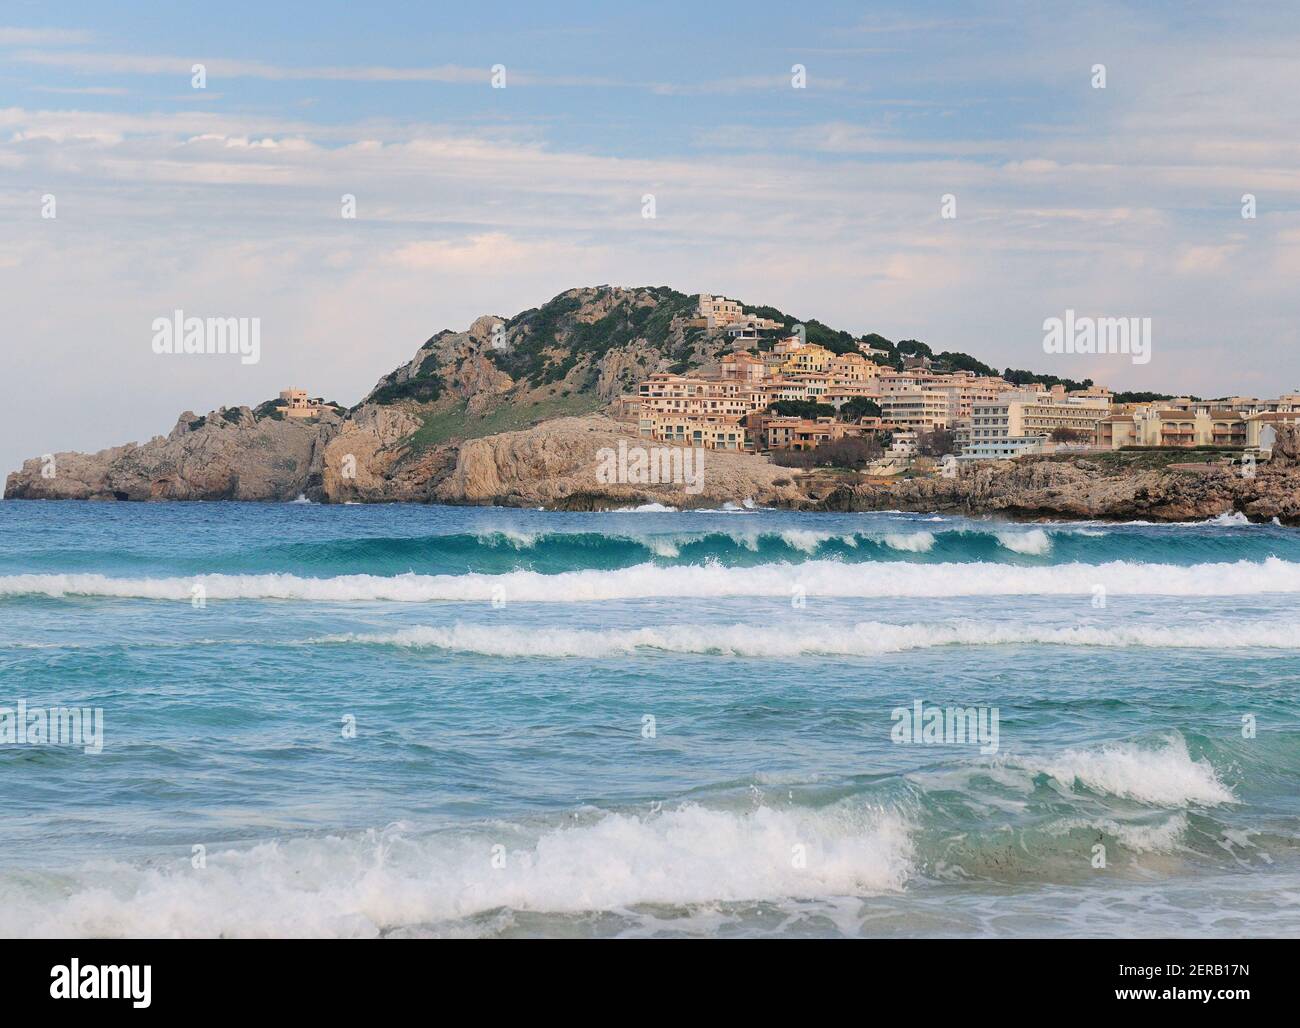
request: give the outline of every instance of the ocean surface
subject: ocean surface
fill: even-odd
[[[1300,532],[1227,517],[1193,525],[1019,524],[908,514],[811,515],[741,508],[687,513],[654,508],[596,514],[406,506],[0,502],[0,706],[14,713],[0,712],[0,936],[1300,936]],[[18,704],[31,713],[66,706],[102,711],[102,737],[50,740],[17,723]],[[964,710],[989,730],[972,741],[952,729]]]

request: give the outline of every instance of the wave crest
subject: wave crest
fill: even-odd
[[[849,564],[830,561],[731,567],[715,564],[664,566],[645,564],[611,570],[586,570],[547,574],[527,570],[497,574],[304,577],[290,574],[204,575],[186,578],[114,578],[98,574],[27,574],[0,576],[0,595],[87,596],[173,600],[191,600],[194,586],[201,585],[208,599],[269,599],[317,601],[486,602],[503,595],[511,602],[591,602],[668,597],[714,598],[744,596],[788,598],[796,585],[809,595],[839,598],[938,597],[1011,595],[1090,595],[1100,586],[1113,595],[1222,596],[1300,592],[1300,564],[1271,557],[1259,562],[1207,563],[1188,566],[1126,562],[1023,567],[993,563],[948,563],[872,562]]]

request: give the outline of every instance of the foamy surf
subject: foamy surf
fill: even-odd
[[[501,657],[582,658],[601,659],[656,652],[778,659],[810,655],[867,656],[935,647],[1037,645],[1077,647],[1300,650],[1300,622],[1264,623],[1238,627],[1210,621],[1195,627],[1173,628],[1155,625],[1049,627],[1032,624],[961,619],[943,622],[893,624],[873,621],[844,626],[832,625],[787,628],[777,634],[752,624],[709,625],[677,624],[631,629],[577,629],[457,623],[449,626],[414,626],[387,633],[356,633],[328,636],[309,641],[320,644],[387,645],[415,649],[434,649]]]
[[[916,531],[904,533],[889,533],[884,535],[881,540],[886,546],[899,551],[923,553],[928,552],[933,548],[935,541],[935,535],[928,531]]]
[[[1052,547],[1052,541],[1049,535],[1043,529],[1034,529],[1025,531],[1016,531],[1008,530],[996,532],[995,536],[1001,546],[1013,552],[1026,555],[1043,555],[1049,553]]]
[[[1184,738],[1175,734],[1165,737],[1160,746],[1150,748],[1127,742],[1108,743],[1096,748],[1067,750],[1052,758],[1019,760],[1008,757],[1008,762],[1035,773],[1047,774],[1064,788],[1073,790],[1081,787],[1091,791],[1159,806],[1178,807],[1194,804],[1206,806],[1234,803],[1236,798],[1209,761],[1191,757]]]
[[[955,563],[865,562],[851,565],[827,560],[728,568],[715,563],[681,566],[638,565],[614,570],[587,570],[548,574],[524,570],[498,574],[304,577],[290,574],[216,575],[157,578],[116,578],[98,574],[28,574],[0,576],[0,595],[89,596],[189,601],[200,584],[207,600],[260,599],[336,602],[375,601],[408,602],[488,602],[504,593],[510,602],[573,603],[668,597],[789,597],[796,586],[809,595],[839,598],[935,597],[1015,595],[1095,595],[1099,586],[1114,595],[1218,596],[1300,592],[1300,564],[1271,557],[1264,560],[1178,565],[1125,562],[1025,567],[992,563]]]
[[[688,804],[653,814],[607,813],[537,833],[516,825],[485,826],[471,832],[413,835],[402,828],[345,837],[308,838],[208,853],[206,869],[193,871],[188,857],[158,868],[111,863],[36,882],[27,874],[21,885],[0,876],[0,934],[8,937],[51,936],[163,937],[372,936],[420,926],[433,926],[500,909],[570,913],[623,910],[642,905],[677,907],[717,903],[866,895],[900,890],[912,872],[912,846],[906,823],[896,814],[847,801],[815,810],[761,807],[741,813]]]

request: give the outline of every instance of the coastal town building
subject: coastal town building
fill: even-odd
[[[1182,409],[1145,405],[1134,409],[1132,413],[1110,415],[1096,425],[1094,440],[1100,448],[1117,449],[1127,446],[1191,447],[1204,446],[1244,447],[1247,443],[1246,417],[1231,409],[1196,407]]]
[[[748,448],[746,429],[737,421],[732,418],[675,416],[669,415],[640,420],[640,435],[658,441],[716,450],[742,451]]]
[[[921,432],[946,427],[949,423],[948,398],[944,392],[932,389],[905,392],[881,393],[878,402],[884,419],[904,429]]]
[[[1262,411],[1245,417],[1245,445],[1247,449],[1257,450],[1265,457],[1270,456],[1275,439],[1277,426],[1284,424],[1291,425],[1300,425],[1300,404],[1296,409],[1287,411]]]
[[[758,333],[764,331],[775,331],[783,328],[782,324],[773,320],[746,314],[739,302],[724,297],[701,294],[698,303],[698,317],[687,323],[692,327],[701,327],[709,329],[728,328],[729,334],[751,338],[757,338]],[[731,332],[730,327],[735,327],[737,331]]]
[[[810,419],[759,414],[749,416],[746,423],[753,437],[759,441],[758,450],[813,450],[823,443],[849,438],[879,437],[888,429],[879,417],[867,417],[853,423],[848,423],[824,416]]]
[[[1300,393],[1285,393],[1275,399],[1234,396],[1205,400],[1183,397],[1147,403],[1115,403],[1114,393],[1102,386],[1071,389],[1060,383],[1013,384],[1000,376],[945,370],[931,358],[909,357],[901,371],[869,356],[889,357],[887,350],[838,353],[793,334],[774,339],[768,336],[721,356],[714,365],[682,373],[654,372],[614,404],[615,415],[636,422],[643,438],[710,448],[763,452],[784,449],[809,449],[848,437],[889,436],[893,456],[913,454],[919,438],[942,429],[952,434],[954,454],[962,461],[1007,460],[1028,454],[1131,447],[1218,447],[1269,451],[1278,424],[1300,424]],[[780,329],[780,323],[746,314],[738,302],[702,293],[696,324],[716,329],[734,327],[747,339]],[[780,402],[824,405],[841,412],[847,403],[870,399],[880,416],[849,420],[841,417],[776,415],[771,407]],[[298,412],[310,411],[304,392],[298,390],[290,406]]]
[[[323,408],[323,404],[309,399],[305,390],[290,388],[279,392],[279,402],[276,406],[279,411],[289,418],[307,418],[317,416]]]

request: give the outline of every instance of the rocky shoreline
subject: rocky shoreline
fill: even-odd
[[[612,484],[598,480],[600,453],[641,444],[633,426],[599,415],[553,419],[522,430],[491,435],[432,449],[417,460],[400,460],[412,425],[399,411],[384,409],[346,420],[331,414],[312,424],[254,418],[247,407],[198,419],[187,411],[169,436],[91,454],[55,454],[53,476],[42,475],[43,461],[29,460],[6,480],[5,499],[290,501],[300,496],[319,502],[410,502],[597,510],[657,503],[677,508],[715,508],[727,503],[812,511],[842,512],[892,510],[1000,517],[1017,520],[1105,520],[1194,521],[1238,512],[1253,521],[1300,525],[1300,462],[1295,429],[1280,430],[1271,461],[1260,464],[1251,477],[1228,465],[1208,465],[1195,469],[1140,469],[1090,454],[1067,458],[1033,457],[960,466],[955,475],[879,480],[849,472],[794,472],[751,454],[708,451],[697,491],[678,484]]]
[[[657,503],[678,508],[715,508],[728,503],[813,511],[904,510],[1022,519],[1201,520],[1235,512],[1257,521],[1300,525],[1300,472],[1295,429],[1280,425],[1271,458],[1248,475],[1232,465],[1167,466],[1169,453],[1154,461],[1122,452],[961,464],[952,478],[935,473],[883,479],[847,471],[801,471],[775,465],[761,455],[709,450],[699,480],[642,484],[642,476],[604,476],[599,471],[610,452],[646,445],[634,423],[612,417],[622,396],[649,372],[710,365],[734,349],[725,333],[697,326],[697,299],[662,286],[631,289],[601,286],[574,289],[515,317],[482,316],[463,332],[441,331],[422,344],[410,361],[387,374],[352,410],[324,403],[304,417],[289,417],[275,402],[181,415],[168,435],[88,454],[67,452],[31,458],[6,478],[5,499],[238,501],[287,502],[302,497],[321,503],[431,503],[597,510]]]

